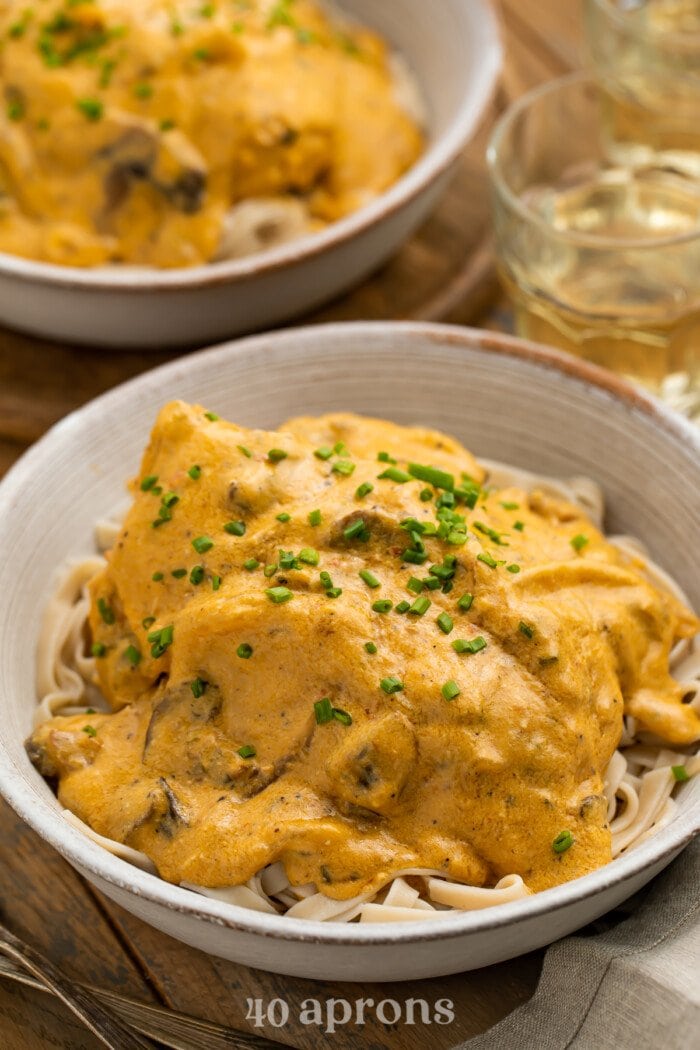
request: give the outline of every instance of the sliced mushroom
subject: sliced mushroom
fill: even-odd
[[[145,181],[161,194],[174,208],[187,214],[197,213],[202,206],[207,180],[206,164],[200,154],[191,145],[183,134],[176,129],[161,133],[149,123],[133,121],[117,127],[117,138],[99,152],[98,158],[108,166],[103,181],[105,192],[105,219],[122,204],[128,195],[134,182]]]

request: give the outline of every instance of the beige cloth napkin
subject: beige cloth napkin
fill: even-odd
[[[558,941],[547,951],[539,984],[533,998],[486,1033],[457,1046],[453,1050],[655,1050],[695,1050],[700,1047],[700,837],[686,849],[670,868],[633,899],[634,908],[629,918],[614,912],[582,933]]]

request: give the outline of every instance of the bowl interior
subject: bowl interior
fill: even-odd
[[[428,126],[428,145],[423,155],[401,179],[371,203],[315,234],[248,256],[181,270],[147,270],[132,266],[116,267],[104,266],[83,270],[29,260],[0,253],[0,270],[35,280],[65,283],[81,287],[99,286],[139,288],[147,277],[149,287],[180,287],[208,279],[247,277],[262,269],[296,261],[301,253],[322,251],[337,241],[379,221],[391,210],[415,196],[455,159],[473,132],[493,90],[502,57],[497,24],[488,0],[440,0],[435,4],[426,4],[418,0],[391,0],[391,4],[378,4],[371,0],[342,0],[336,5],[345,15],[378,31],[405,60],[416,79],[426,105]]]
[[[0,565],[0,688],[2,723],[0,742],[0,789],[36,829],[71,858],[129,880],[131,870],[55,818],[57,804],[47,785],[29,763],[23,748],[35,705],[34,657],[40,617],[58,567],[68,557],[91,551],[94,522],[124,502],[124,481],[135,473],[158,407],[173,397],[196,401],[243,425],[271,428],[293,414],[346,410],[435,426],[459,438],[476,453],[553,475],[589,474],[604,486],[608,502],[608,529],[636,534],[647,543],[654,557],[683,584],[696,608],[700,607],[700,563],[687,550],[700,518],[700,441],[693,431],[642,396],[618,397],[596,370],[508,338],[431,325],[361,324],[324,326],[255,337],[178,360],[116,389],[65,419],[21,459],[0,486],[0,548],[6,553]],[[681,816],[623,862],[632,867],[681,841],[674,830]],[[700,801],[700,784],[692,782],[682,797]]]

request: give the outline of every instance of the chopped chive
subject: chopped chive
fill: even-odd
[[[253,558],[248,558],[244,563],[244,567],[247,571],[251,572],[259,567],[260,563],[257,559]]]
[[[420,594],[423,589],[423,582],[415,577],[410,577],[406,585],[408,590],[415,594]]]
[[[157,571],[153,573],[151,578],[153,582],[161,582],[164,578],[164,573]]]
[[[157,485],[158,479],[158,475],[150,475],[143,478],[140,484],[141,491],[146,492],[152,489]]]
[[[273,448],[268,451],[267,456],[268,460],[273,463],[277,463],[287,458],[288,458],[288,453],[281,449],[277,448]]]
[[[249,745],[244,745],[236,751],[240,757],[244,759],[248,759],[256,757],[257,752],[254,746],[247,744]]]
[[[574,838],[570,830],[562,830],[555,838],[552,843],[552,848],[555,853],[561,854],[567,851],[574,843]]]
[[[684,765],[672,765],[671,770],[675,781],[680,782],[688,781],[690,778],[686,768]]]
[[[324,570],[319,573],[319,575],[321,582],[324,587],[333,587],[332,579],[329,573]]]
[[[161,502],[163,506],[169,509],[173,507],[179,501],[179,497],[175,492],[169,491],[162,497]]]
[[[402,561],[413,564],[422,565],[426,561],[428,557],[427,553],[410,549],[406,549],[402,554]]]
[[[105,600],[104,598],[99,598],[97,602],[97,607],[102,621],[107,625],[113,625],[115,622],[115,613]]]
[[[83,98],[77,100],[75,104],[78,110],[91,122],[99,121],[103,115],[104,109],[104,105],[101,100],[93,98]]]
[[[105,644],[100,642],[94,642],[91,647],[91,655],[96,658],[104,657],[107,651],[107,648]]]
[[[460,487],[455,489],[455,493],[470,509],[474,509],[478,501],[480,490],[479,488],[466,488]]]
[[[333,708],[333,718],[337,721],[346,726],[352,725],[352,718],[350,714],[338,708]]]
[[[460,688],[454,680],[449,680],[442,686],[441,691],[443,698],[448,701],[454,700],[461,692]]]
[[[395,611],[400,614],[404,614],[408,612],[411,606],[410,602],[405,600],[401,600],[395,607]]]
[[[374,488],[373,484],[366,482],[360,485],[356,490],[355,497],[359,499],[362,499],[372,492]]]
[[[212,591],[218,591],[221,585],[222,580],[221,576],[215,574],[211,576]]]
[[[326,446],[324,446],[319,448],[314,451],[314,456],[320,460],[326,461],[332,457],[333,453],[333,448]]]
[[[276,516],[276,520],[282,523],[288,523],[291,519],[291,515],[286,512],[282,512]]]
[[[84,732],[88,737],[93,738],[97,735],[97,731],[93,726],[89,725],[82,726],[82,732]]]
[[[448,543],[459,546],[465,544],[467,540],[467,534],[466,529],[460,530],[454,529],[449,531],[446,538]]]
[[[330,699],[326,697],[314,703],[314,711],[316,722],[319,725],[327,723],[333,720],[333,707]]]
[[[445,580],[450,579],[455,575],[455,570],[453,566],[449,566],[445,564],[441,565],[435,564],[430,567],[429,571],[432,576],[436,577],[440,580]]]
[[[397,464],[397,460],[391,457],[389,453],[385,451],[380,451],[377,455],[377,461],[395,465]]]
[[[430,488],[425,488],[421,490],[419,497],[422,502],[430,502],[433,497],[433,492]]]
[[[332,467],[332,472],[345,476],[351,476],[356,467],[356,464],[348,460],[341,459],[335,462]]]
[[[481,635],[475,638],[467,640],[463,639],[456,639],[451,643],[454,651],[460,654],[466,653],[475,654],[481,651],[487,647],[487,643]]]
[[[502,534],[481,522],[474,522],[473,527],[475,530],[485,535],[489,538],[496,544],[502,546],[508,546],[509,544],[504,541]]]
[[[238,444],[237,449],[247,458],[252,458],[252,451],[244,445]]]
[[[298,561],[292,551],[286,552],[280,549],[279,556],[279,568],[289,571],[298,568]]]
[[[143,629],[148,630],[157,619],[153,616],[147,616],[142,621],[142,625]]]
[[[344,538],[349,541],[357,538],[361,538],[366,530],[366,525],[363,518],[357,518],[346,527],[343,532]]]
[[[513,563],[506,566],[507,571],[513,574],[517,574],[521,571],[521,567],[515,563]]]
[[[201,536],[192,540],[192,545],[196,552],[200,554],[203,554],[210,550],[214,545],[214,541],[206,536]]]
[[[370,641],[364,644],[364,648],[367,653],[371,655],[375,655],[378,650],[376,644]]]
[[[518,627],[519,631],[528,638],[532,639],[534,635],[534,628],[522,621],[520,621]]]
[[[523,531],[525,526],[523,522],[519,520],[515,522],[514,521],[513,528],[516,530],[521,532]]]
[[[174,625],[171,624],[157,631],[151,633],[146,637],[152,646],[151,651],[151,656],[155,659],[159,658],[164,655],[169,646],[172,644],[174,632]]]
[[[454,586],[453,580],[448,580],[443,583],[442,589],[442,593],[447,594],[451,592]]]
[[[299,561],[305,564],[316,566],[319,564],[320,556],[318,551],[312,548],[304,548],[299,552],[298,559]]]
[[[187,472],[189,476],[192,480],[198,480],[201,476],[202,471],[200,466],[195,464],[189,468]]]
[[[360,578],[365,582],[367,586],[373,589],[377,588],[381,586],[380,582],[367,568],[359,571]]]
[[[389,467],[378,476],[378,479],[383,480],[391,480],[399,484],[403,484],[411,480],[411,476],[404,471],[396,467]]]
[[[142,658],[142,654],[134,645],[130,644],[126,649],[124,655],[131,665],[133,667],[137,667]]]
[[[404,687],[403,683],[397,677],[390,676],[380,680],[380,687],[387,695],[391,695],[403,691]]]
[[[239,658],[247,660],[252,656],[253,652],[253,648],[250,644],[246,643],[241,643],[237,649],[237,655]]]
[[[204,414],[207,419],[212,422],[217,421],[220,419],[219,415],[215,413],[207,410]]]
[[[237,521],[230,521],[224,524],[224,531],[230,535],[241,537],[246,534],[246,523],[239,520]]]
[[[292,591],[285,587],[279,586],[278,587],[268,588],[265,592],[270,601],[274,604],[282,604],[287,602],[292,599],[293,596]]]
[[[578,534],[570,540],[571,546],[578,552],[582,550],[589,542],[589,538],[582,534]]]
[[[349,456],[350,454],[344,442],[339,441],[334,444],[333,450],[333,454],[340,456]]]
[[[498,562],[487,552],[482,552],[477,555],[477,559],[487,565],[491,568],[497,568]]]
[[[442,632],[447,635],[450,634],[454,626],[454,622],[447,612],[442,612],[437,618],[436,622]]]
[[[208,682],[197,676],[190,684],[191,691],[195,699],[201,698],[204,694],[208,686]]]
[[[500,506],[504,509],[510,511],[520,509],[520,504],[516,502],[506,501],[501,501]]]
[[[317,509],[310,512],[308,518],[309,524],[314,527],[319,526],[322,521],[322,515],[320,509]]]
[[[278,568],[277,564],[267,564],[264,569],[264,576],[267,578],[271,578],[277,572]]]
[[[326,596],[329,598],[334,599],[338,597],[342,594],[342,589],[338,587],[331,587],[325,590]]]
[[[199,585],[204,580],[205,574],[204,566],[198,565],[191,570],[189,578],[190,583],[194,585]]]
[[[424,587],[429,590],[435,590],[441,588],[441,580],[434,576],[430,576],[422,581]]]
[[[177,579],[184,578],[187,574],[186,568],[180,568],[171,571],[171,576]]]
[[[443,489],[451,492],[454,488],[455,484],[454,476],[451,474],[433,467],[410,463],[408,469],[411,476],[425,482],[427,482],[437,488]]]
[[[387,599],[381,599],[374,602],[371,607],[373,611],[384,614],[390,612],[393,606],[392,600]]]
[[[424,596],[420,596],[415,601],[409,610],[409,613],[420,616],[424,615],[430,607],[432,603],[430,599]]]
[[[465,593],[458,601],[457,605],[460,609],[464,611],[468,611],[471,607],[473,603],[474,599],[474,595],[469,593]]]

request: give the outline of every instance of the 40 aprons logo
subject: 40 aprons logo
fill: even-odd
[[[260,998],[246,1000],[247,1010],[246,1019],[253,1022],[254,1028],[263,1028],[267,1025],[276,1028],[282,1028],[292,1020],[306,1026],[315,1026],[329,1034],[346,1025],[362,1026],[375,1019],[383,1025],[403,1024],[408,1025],[446,1025],[452,1023],[455,1017],[453,1003],[450,999],[441,999],[432,1004],[421,998],[410,998],[403,1002],[389,998],[376,1001],[369,998],[359,998],[353,1001],[342,998],[331,998],[324,1000],[309,997],[295,1008],[284,999],[276,998],[266,1002]]]

